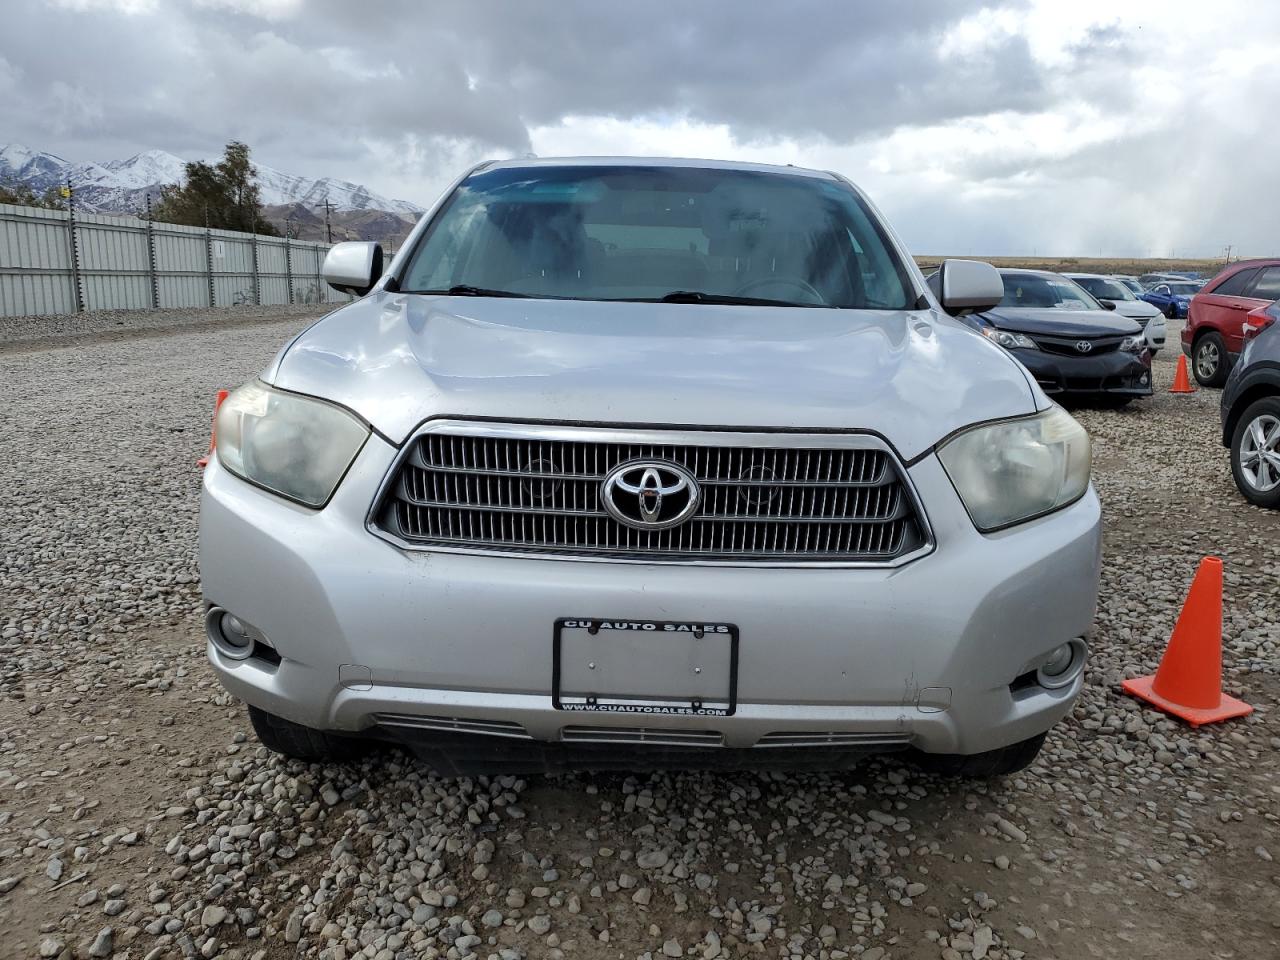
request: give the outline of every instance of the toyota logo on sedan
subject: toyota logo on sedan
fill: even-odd
[[[1080,340],[1075,343],[1075,349],[1082,354],[1091,352],[1093,348],[1092,342],[1087,340]]]
[[[601,490],[601,498],[608,513],[621,523],[638,530],[659,530],[676,526],[690,518],[697,509],[700,501],[700,490],[693,476],[677,463],[654,461],[633,461],[616,466],[604,479]]]

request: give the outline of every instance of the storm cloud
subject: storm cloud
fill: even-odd
[[[337,176],[424,204],[466,164],[488,157],[568,152],[710,155],[837,168],[867,188],[918,253],[1209,254],[1229,243],[1250,252],[1273,252],[1275,124],[1263,123],[1263,105],[1276,102],[1280,81],[1271,68],[1280,12],[1250,4],[1219,4],[1210,23],[1198,4],[1035,1],[993,4],[924,0],[897,3],[587,2],[266,0],[63,0],[11,6],[0,41],[0,140],[52,151],[70,160],[110,159],[157,147],[189,158],[213,155],[231,137],[245,140],[269,166],[308,176]]]

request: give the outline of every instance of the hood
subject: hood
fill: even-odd
[[[1152,319],[1158,316],[1163,316],[1160,310],[1152,304],[1139,300],[1119,300],[1111,302],[1116,305],[1115,313],[1124,317],[1140,319]]]
[[[1111,311],[1093,310],[1067,310],[1055,308],[998,307],[979,315],[997,328],[1022,333],[1069,337],[1085,337],[1137,335],[1142,328],[1134,321]]]
[[[951,318],[935,312],[864,311],[740,306],[440,297],[378,292],[327,315],[285,348],[263,377],[281,388],[327,398],[356,411],[398,445],[425,419],[444,416],[661,426],[859,430],[879,433],[909,461],[955,430],[975,422],[1035,412],[1038,397],[1022,367],[1004,351]]]

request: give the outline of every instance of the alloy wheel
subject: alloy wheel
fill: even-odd
[[[1261,493],[1266,493],[1280,486],[1280,418],[1270,414],[1261,414],[1248,424],[1241,439],[1239,454],[1239,463],[1241,474],[1253,489]]]
[[[1216,374],[1221,358],[1217,345],[1211,341],[1202,342],[1196,352],[1195,364],[1197,374],[1202,382],[1211,381]]]

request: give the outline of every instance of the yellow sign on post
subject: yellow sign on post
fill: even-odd
[[[64,185],[59,190],[61,197],[65,199],[69,199],[71,195],[71,187]]]

